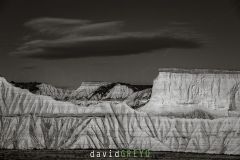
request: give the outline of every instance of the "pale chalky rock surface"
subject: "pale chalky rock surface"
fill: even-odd
[[[130,96],[134,92],[133,89],[132,89],[129,87],[125,85],[117,84],[116,85],[108,91],[110,92],[108,93],[107,94],[104,98],[105,99],[125,99]]]
[[[64,100],[65,98],[66,97],[70,95],[73,91],[65,89],[57,88],[51,85],[42,83],[42,84],[36,86],[40,89],[37,92],[36,90],[36,94],[47,96],[49,96],[55,99],[60,100]]]
[[[221,112],[236,111],[240,111],[240,72],[238,71],[213,70],[197,69],[187,70],[189,69],[160,69],[158,77],[154,81],[151,98],[149,103],[140,110],[150,112],[154,112],[169,111],[173,112],[179,110],[184,111],[191,108],[199,108],[206,109],[213,112]]]
[[[69,99],[88,99],[94,91],[96,91],[99,87],[109,84],[108,82],[82,82],[79,88],[78,88],[74,91],[73,92],[69,97]]]
[[[150,88],[145,89],[140,91],[135,92],[126,99],[125,102],[130,106],[135,109],[141,107],[147,103],[148,103],[149,100],[151,96],[151,93],[152,89]]]
[[[126,149],[149,149],[152,151],[163,151],[186,152],[221,154],[227,154],[240,155],[240,117],[221,118],[212,120],[176,118],[174,119],[158,116],[152,116],[145,113],[139,113],[129,109],[129,107],[123,104],[119,105],[113,105],[105,104],[113,114],[105,114],[102,116],[75,116],[60,116],[30,115],[0,116],[0,149],[31,149],[35,148],[40,149]]]
[[[170,118],[136,111],[124,103],[115,104],[111,103],[104,103],[87,107],[76,105],[66,102],[57,101],[50,97],[46,96],[32,94],[27,90],[15,87],[8,83],[5,79],[0,77],[0,149],[94,149],[149,149],[153,151],[195,152],[196,153],[227,154],[240,155],[240,117],[227,117],[215,119],[200,119]]]

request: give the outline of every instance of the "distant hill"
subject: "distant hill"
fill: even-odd
[[[36,82],[18,82],[10,81],[15,86],[24,89],[26,89],[35,94],[49,96],[56,100],[62,101],[66,101],[70,102],[74,104],[80,105],[84,104],[85,105],[97,104],[103,101],[119,101],[119,102],[127,100],[130,106],[134,108],[138,108],[143,105],[149,100],[151,94],[148,96],[143,98],[141,95],[144,96],[141,91],[146,89],[151,92],[151,85],[133,85],[125,83],[117,82],[113,83],[109,82],[82,82],[79,88],[75,90],[71,90],[59,88],[53,86],[49,84],[42,83]]]

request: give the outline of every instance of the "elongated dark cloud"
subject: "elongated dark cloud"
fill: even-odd
[[[120,31],[120,27],[122,26],[122,22],[118,21],[107,22],[97,23],[92,23],[91,21],[87,20],[78,20],[70,19],[50,18],[41,18],[39,19],[35,19],[25,23],[25,26],[34,30],[37,32],[48,35],[60,36],[77,37],[81,36],[102,35],[116,33]]]
[[[197,48],[202,46],[199,37],[195,34],[188,31],[170,30],[171,29],[160,30],[153,32],[128,32],[121,29],[123,22],[117,21],[93,23],[93,22],[86,20],[60,19],[50,18],[39,18],[25,23],[25,26],[34,30],[39,33],[47,35],[54,35],[54,39],[35,39],[27,42],[11,53],[13,55],[23,57],[43,59],[59,59],[74,58],[89,57],[112,56],[146,53],[150,51],[159,50],[169,48]]]

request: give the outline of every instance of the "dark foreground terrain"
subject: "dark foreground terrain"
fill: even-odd
[[[85,159],[85,160],[94,159],[102,159],[106,160],[113,159],[122,159],[120,160],[129,159],[147,159],[174,160],[239,160],[240,156],[220,155],[199,154],[193,153],[188,153],[166,152],[150,152],[150,157],[148,158],[145,157],[143,158],[138,157],[136,158],[131,157],[127,158],[103,158],[105,157],[98,158],[94,158],[90,157],[90,152],[91,154],[92,150],[0,150],[0,159],[3,160],[7,159],[16,160],[50,160],[55,159],[53,160],[64,159],[76,159],[80,160]],[[105,150],[95,150],[95,152],[99,152],[98,151],[102,152]]]

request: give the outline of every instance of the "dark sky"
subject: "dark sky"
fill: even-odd
[[[75,87],[79,86],[82,81],[118,81],[136,84],[152,84],[153,79],[157,76],[158,68],[167,67],[196,68],[207,68],[230,69],[240,70],[240,65],[239,61],[240,57],[240,14],[238,1],[226,0],[137,0],[62,0],[8,0],[4,1],[0,1],[0,74],[9,80],[20,81],[37,81],[49,83],[58,86]]]

